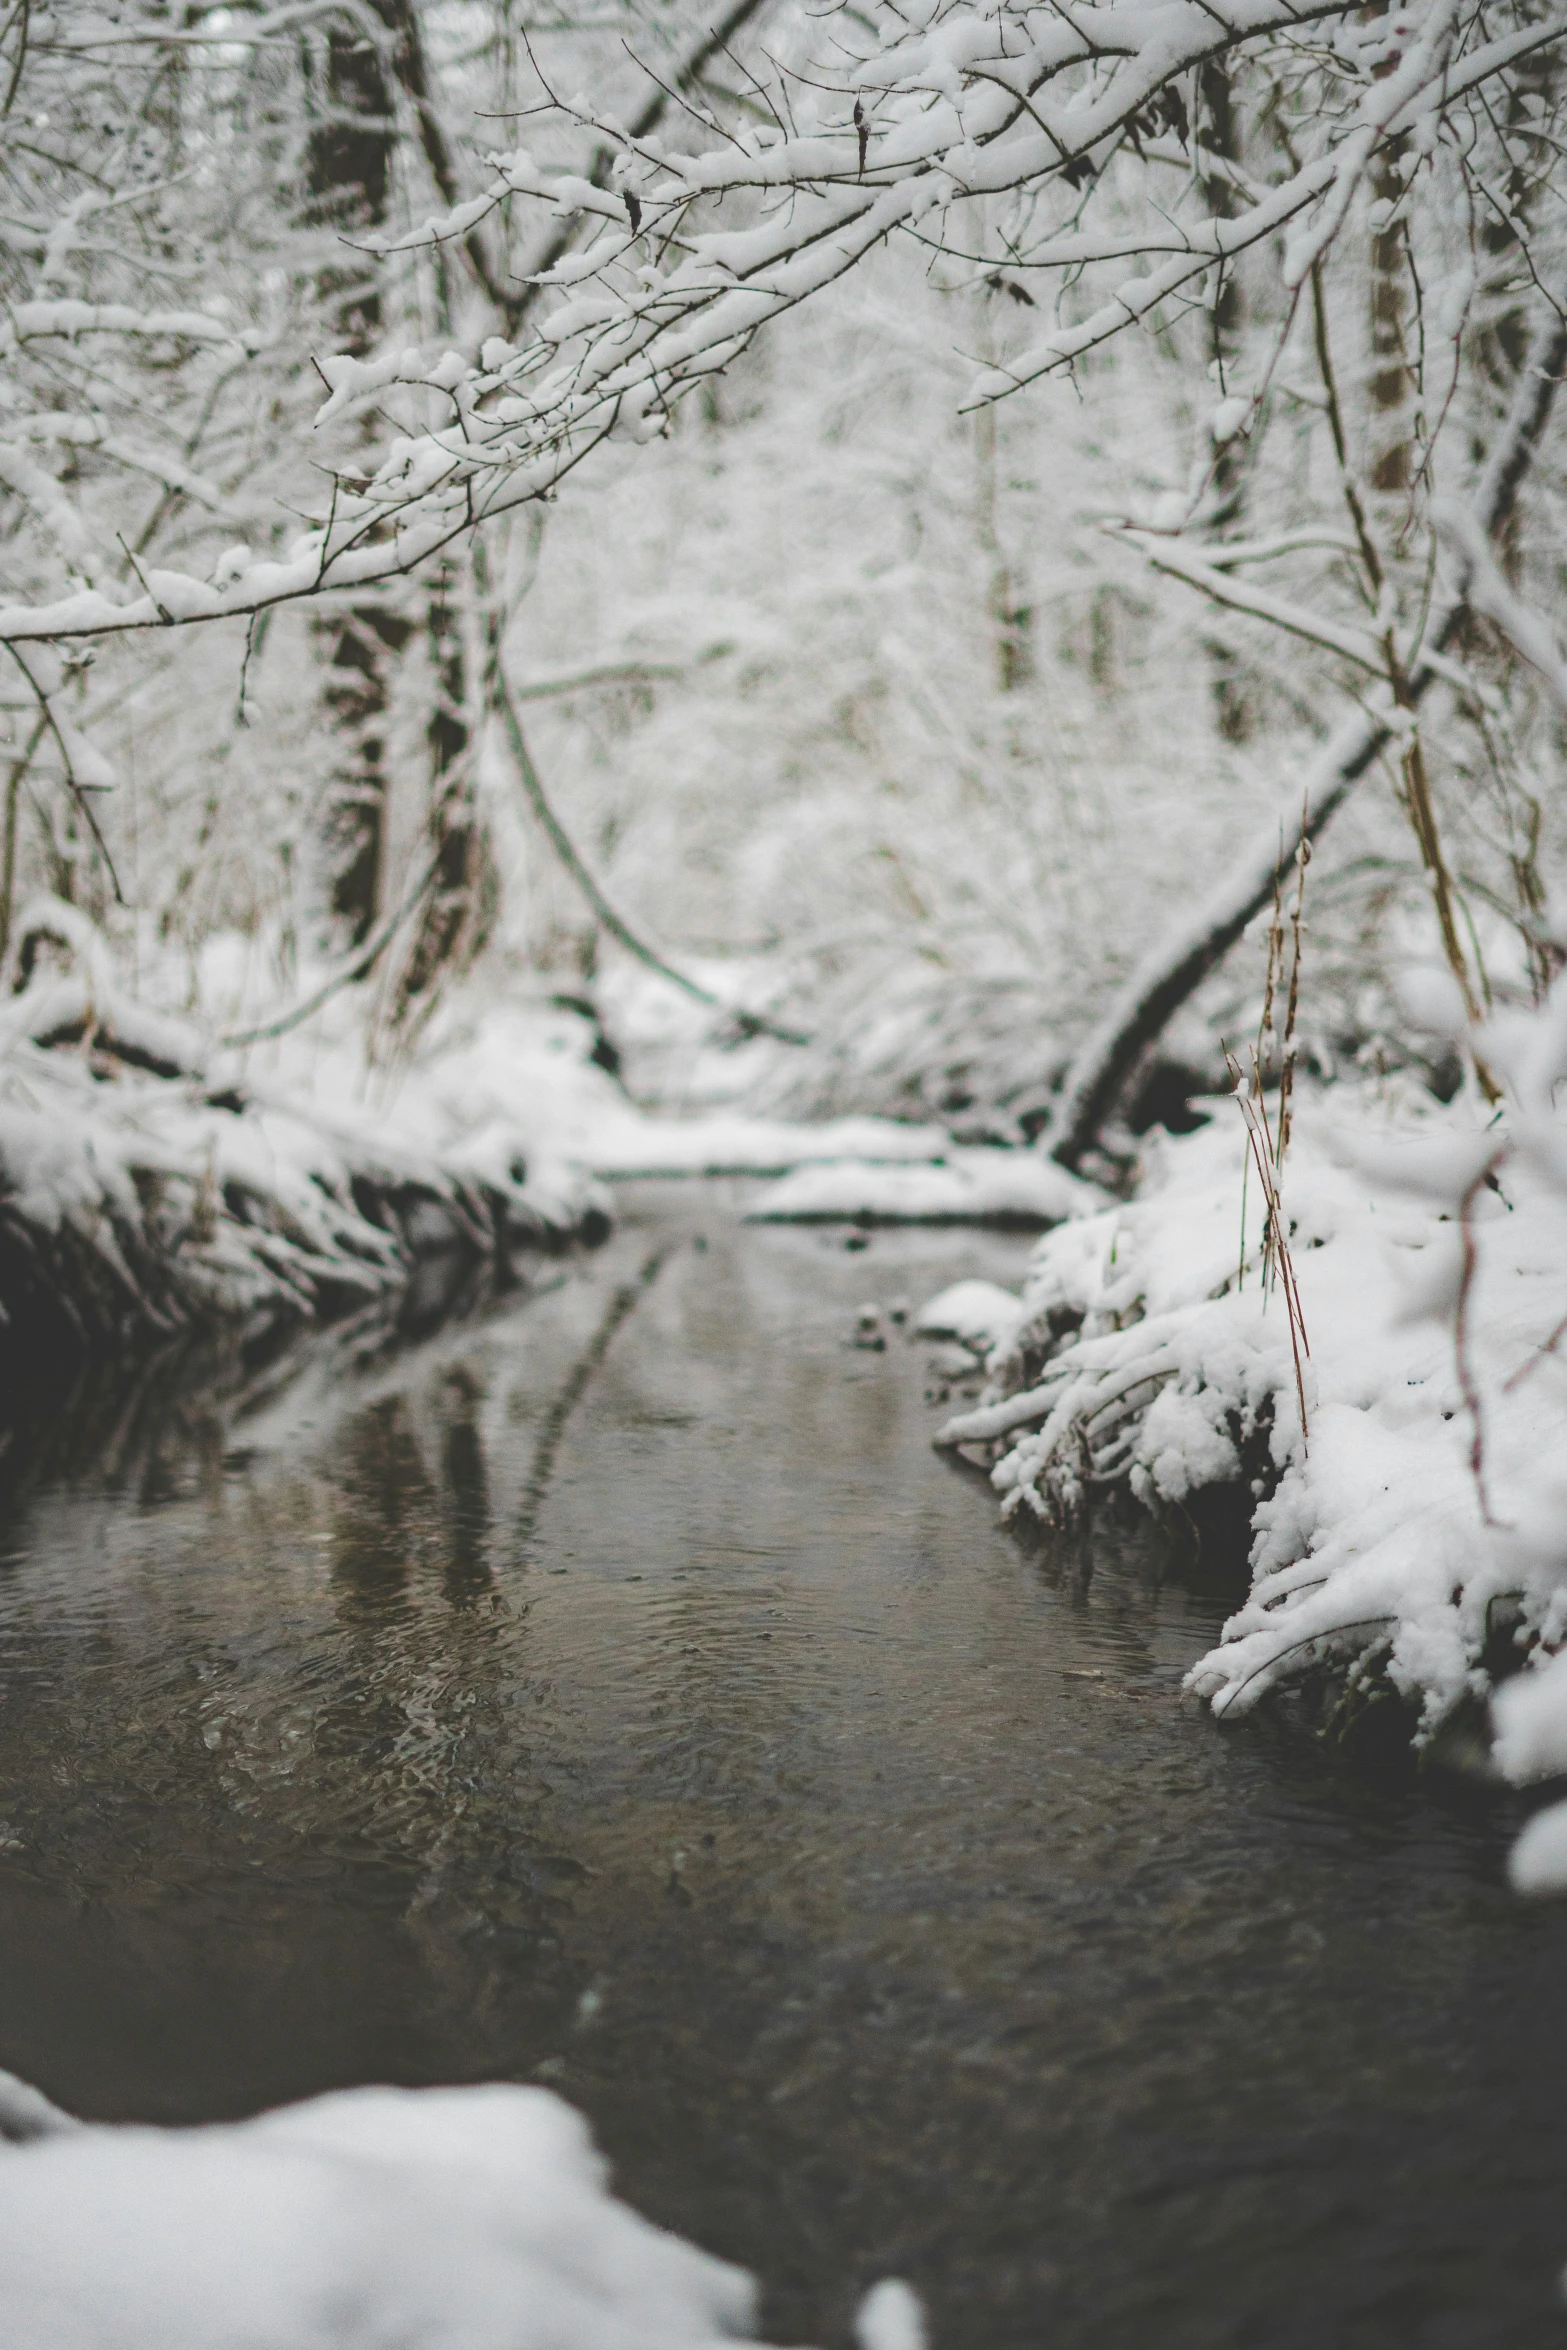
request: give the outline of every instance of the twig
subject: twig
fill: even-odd
[[[1491,1510],[1485,1471],[1485,1445],[1482,1400],[1474,1374],[1469,1347],[1469,1312],[1474,1281],[1478,1267],[1478,1251],[1473,1228],[1473,1211],[1479,1193],[1493,1177],[1503,1152],[1496,1152],[1471,1182],[1461,1197],[1459,1223],[1462,1252],[1462,1268],[1454,1318],[1455,1366],[1471,1427],[1469,1464],[1483,1523],[1494,1530],[1501,1526]]]
[[[1264,1295],[1266,1299],[1270,1272],[1283,1288],[1300,1418],[1303,1451],[1310,1451],[1303,1357],[1309,1357],[1309,1344],[1288,1240],[1272,1134],[1261,1101],[1261,1065],[1254,1050],[1250,1084],[1227,1047],[1225,1054],[1265,1201]]]
[[[441,870],[440,851],[431,859],[411,891],[343,966],[301,1003],[271,1021],[253,1029],[223,1036],[219,1041],[224,1047],[237,1048],[272,1040],[301,1024],[343,987],[367,974],[406,920],[415,912]]]
[[[491,701],[501,719],[514,764],[527,797],[562,862],[604,926],[629,953],[693,999],[728,1015],[744,1035],[765,1035],[801,1047],[812,1042],[809,1034],[783,1026],[768,1016],[736,1008],[680,970],[638,936],[614,908],[557,817],[530,753],[504,673],[499,646],[499,632],[492,623],[487,683]]]

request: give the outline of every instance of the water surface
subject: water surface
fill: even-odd
[[[586,2109],[637,2205],[761,2274],[772,2337],[842,2344],[856,2294],[890,2270],[927,2294],[942,2349],[1563,2350],[1554,2276],[1567,2252],[1567,1911],[1516,1905],[1499,1878],[1510,1816],[1472,1792],[1358,1778],[1282,1725],[1221,1730],[1177,1694],[1226,1607],[1135,1526],[1030,1555],[997,1527],[985,1488],[933,1453],[928,1347],[853,1348],[853,1313],[973,1272],[1015,1281],[1027,1244],[964,1234],[882,1235],[856,1255],[831,1234],[737,1227],[729,1193],[646,1193],[608,1249],[410,1350],[330,1338],[242,1394],[152,1392],[13,1446],[0,1563],[0,2060],[98,2117],[208,2118],[355,2080],[544,2079]]]

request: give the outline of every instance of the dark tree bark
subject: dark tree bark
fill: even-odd
[[[333,721],[336,754],[329,781],[326,832],[331,871],[330,906],[354,946],[362,945],[379,917],[384,891],[385,820],[388,782],[386,732],[393,669],[414,630],[410,621],[377,604],[354,609],[341,621],[320,624],[332,645],[324,699]]]
[[[1241,145],[1228,63],[1220,58],[1205,63],[1198,74],[1198,114],[1196,132],[1203,152],[1223,162],[1240,163]],[[1239,744],[1250,740],[1256,726],[1243,665],[1232,644],[1217,636],[1209,641],[1215,719],[1222,739]],[[1249,471],[1246,441],[1236,435],[1215,452],[1210,489],[1210,526],[1216,535],[1235,534],[1244,522]],[[1244,311],[1242,289],[1234,267],[1222,272],[1209,319],[1210,358],[1224,384],[1239,360]],[[1211,215],[1229,218],[1237,211],[1237,191],[1226,173],[1209,169],[1202,174],[1202,194]]]
[[[408,622],[377,602],[353,609],[344,618],[316,623],[318,636],[330,645],[324,698],[332,723],[333,744],[323,829],[329,862],[329,905],[355,947],[364,941],[379,917],[383,887],[387,777],[386,732],[394,667],[413,630]],[[306,140],[307,218],[346,237],[386,222],[394,168],[395,96],[386,53],[355,26],[333,24],[328,32],[320,81],[311,94],[316,118]],[[361,357],[373,347],[384,322],[378,263],[343,246],[344,261],[323,272],[318,286],[340,347]],[[372,0],[377,17],[393,30],[395,0]]]
[[[444,971],[469,963],[484,943],[495,895],[487,839],[477,805],[477,775],[466,694],[467,657],[454,596],[456,573],[451,563],[442,566],[426,613],[427,640],[434,680],[434,697],[426,730],[431,782],[428,826],[435,869],[396,988],[393,1017],[403,1025],[428,1005]],[[482,563],[482,548],[472,553]]]

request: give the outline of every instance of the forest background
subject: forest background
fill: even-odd
[[[1268,9],[1215,59],[1160,56],[1140,114],[1123,64],[1074,66],[1069,107],[1122,80],[1109,133],[1054,175],[992,169],[998,188],[924,187],[924,211],[747,336],[710,341],[630,407],[489,520],[367,588],[246,596],[246,571],[276,565],[370,478],[438,442],[466,366],[489,406],[572,338],[544,269],[602,288],[608,316],[644,250],[622,208],[672,154],[760,154],[782,189],[682,190],[664,273],[698,224],[792,221],[834,196],[785,134],[813,110],[832,126],[840,185],[873,161],[894,86],[924,122],[951,104],[964,25],[1011,23],[1006,11],[824,20],[784,9],[545,11],[357,2],[267,9],[11,8],[3,36],[8,90],[7,767],[1,923],[19,977],[19,915],[41,892],[82,910],[113,944],[136,995],[224,1029],[264,1015],[368,947],[359,1005],[368,1064],[394,1070],[465,979],[581,997],[632,1051],[682,1023],[603,919],[607,906],[707,994],[764,1013],[807,1046],[739,1034],[734,1090],[800,1112],[870,1108],[1013,1141],[1047,1122],[1053,1087],[1151,944],[1270,830],[1287,868],[1304,803],[1350,713],[1422,698],[1415,671],[1457,552],[1472,573],[1476,495],[1560,283],[1554,27],[1545,11],[1322,15]],[[1390,975],[1421,959],[1452,970],[1471,1009],[1537,996],[1553,965],[1546,904],[1562,858],[1557,707],[1473,591],[1427,718],[1395,723],[1316,855],[1300,1044],[1320,1071],[1416,1064],[1452,1090],[1455,1055],[1415,1034]],[[1559,593],[1559,466],[1548,434],[1493,544],[1502,588],[1549,607]],[[1258,948],[1222,964],[1166,1053],[1211,1088],[1262,991]],[[1152,222],[1175,222],[1184,280],[1101,323]],[[1250,219],[1311,168],[1312,138],[1341,174],[1297,229]],[[1412,77],[1429,101],[1344,171],[1368,104]],[[176,577],[236,617],[124,632],[107,606],[199,620]],[[1505,54],[1455,98],[1440,80],[1487,39]],[[1234,260],[1197,269],[1206,224],[1240,218]],[[524,134],[542,198],[495,174]],[[645,1089],[680,1081],[665,1056],[644,1061]]]

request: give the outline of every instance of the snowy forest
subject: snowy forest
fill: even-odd
[[[1488,2019],[1555,1995],[1567,1877],[1567,353],[1567,16],[1532,0],[307,0],[1,0],[0,1071],[1,1729],[0,1990],[0,2297],[28,2350],[331,2344],[670,2350],[752,2331],[880,2350],[1024,2344],[1517,2345],[1559,2339],[1561,2097]],[[1079,2080],[1072,2018],[1013,2014],[1041,1911],[959,1946],[979,1880],[913,1849],[1044,1800],[1063,1726],[1139,1859],[1049,1861],[1087,1915],[1141,1916],[1233,2005],[1170,2121],[1155,2087],[1187,2024],[1133,1987]],[[423,2040],[294,2009],[218,1997],[244,1941],[308,1975],[283,1891],[350,1847]],[[737,1787],[772,1771],[803,1850],[906,1872],[861,1914],[836,1877],[718,1899]],[[855,1983],[901,2047],[936,2049],[971,1967],[1005,2072],[921,2054],[896,2100],[842,2018],[763,2063],[776,2020]],[[1235,2091],[1264,2171],[1346,2132],[1379,2181],[1353,2225],[1293,2185],[1262,2223],[1203,2134]],[[94,2056],[55,1979],[111,2010],[139,1968],[230,2050],[185,2072]],[[759,1563],[724,1630],[693,1614],[645,1720],[686,1723],[691,1755],[627,1729],[690,1560],[727,1541]],[[222,1885],[243,1865],[274,1901],[181,1943],[149,1887]],[[1297,1994],[1205,1920],[1229,1904],[1323,1976]],[[721,2014],[699,2094],[682,2042],[636,1966]],[[1410,2015],[1450,2017],[1419,2093],[1382,2066]],[[1213,2178],[1194,2236],[1167,2180],[1121,2212],[1162,2130],[1175,2178]],[[839,1662],[863,1635],[908,1652],[902,1700]],[[830,1804],[788,1740],[861,1757]],[[753,2120],[841,2075],[844,2118]],[[764,2026],[757,1947],[805,1936]],[[1071,2137],[1106,2083],[1125,2141]],[[1290,1891],[1292,1822],[1336,1803]],[[705,1413],[704,1454],[648,1450]],[[1044,1866],[1012,1827],[993,1875]]]

